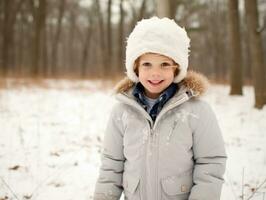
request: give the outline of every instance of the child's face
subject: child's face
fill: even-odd
[[[145,89],[145,94],[150,98],[156,98],[173,82],[174,78],[174,72],[177,66],[172,59],[169,58],[165,56],[158,54],[150,53],[148,53],[143,55],[139,58],[138,67],[138,72],[139,80],[144,87]]]

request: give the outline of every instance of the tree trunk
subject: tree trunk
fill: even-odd
[[[3,31],[2,36],[3,40],[2,49],[2,64],[1,62],[2,68],[2,75],[5,76],[7,75],[9,65],[10,51],[10,46],[13,35],[12,26],[10,23],[10,19],[12,2],[11,2],[8,0],[4,0],[4,7],[3,26]]]
[[[258,14],[257,4],[257,0],[245,0],[245,7],[247,24],[249,41],[250,47],[251,62],[252,68],[252,77],[255,90],[255,107],[261,109],[266,102],[266,85],[265,70],[263,60],[263,53],[261,35],[259,31]]]
[[[94,24],[93,15],[95,15],[94,10],[95,9],[91,9],[88,14],[88,20],[89,24],[87,28],[87,31],[85,37],[84,46],[82,51],[81,66],[81,77],[85,77],[86,73],[87,66],[88,60],[88,55],[89,49],[91,42],[92,31]],[[93,14],[90,13],[93,12]]]
[[[231,50],[230,55],[230,81],[231,87],[230,94],[233,95],[242,95],[242,75],[243,77],[242,69],[241,54],[240,33],[239,21],[238,6],[238,0],[228,0],[229,22],[229,46]]]
[[[62,27],[62,21],[65,9],[65,4],[66,4],[65,0],[60,0],[59,11],[59,17],[58,15],[56,30],[54,42],[53,42],[52,46],[51,61],[52,73],[55,77],[57,74],[57,69],[58,51],[58,46],[60,38]]]
[[[146,0],[143,0],[139,11],[137,15],[137,13],[136,9],[135,9],[133,4],[131,2],[130,4],[133,16],[133,18],[131,22],[129,32],[131,32],[135,26],[137,21],[138,21],[144,18],[146,9]]]
[[[32,1],[32,8],[34,19],[35,25],[33,45],[32,67],[32,75],[35,76],[39,76],[43,70],[42,71],[40,63],[41,59],[41,44],[42,44],[41,40],[43,39],[42,37],[45,30],[46,10],[46,0],[39,0],[38,5],[35,9],[34,1]]]
[[[124,45],[125,47],[124,43],[125,39],[124,41],[124,13],[123,4],[123,0],[120,0],[120,13],[119,30],[119,39],[118,44],[120,44],[118,48],[118,71],[122,71],[124,67],[124,52],[123,54],[124,50]]]
[[[104,24],[103,16],[102,16],[100,4],[98,0],[95,0],[96,11],[98,19],[99,28],[100,34],[100,40],[101,58],[101,65],[98,71],[100,76],[105,76],[108,68],[109,68],[106,57],[107,56],[106,45],[106,37],[105,33]]]
[[[178,6],[178,4],[179,4],[181,3],[176,0],[168,0],[169,2],[169,6],[170,10],[169,8],[170,12],[169,11],[170,15],[170,18],[175,19],[176,14],[176,10]]]
[[[3,29],[2,36],[3,40],[2,43],[2,51],[1,49],[2,55],[2,64],[0,61],[0,66],[2,66],[2,70],[0,70],[0,74],[5,75],[3,76],[7,75],[8,71],[11,67],[13,68],[16,66],[12,66],[15,64],[14,60],[16,60],[12,56],[12,54],[15,55],[15,48],[11,49],[13,44],[14,36],[14,27],[16,20],[17,14],[21,8],[23,3],[25,3],[26,2],[22,0],[14,2],[13,2],[9,0],[5,0],[2,2],[3,10],[3,25],[2,29]]]
[[[169,0],[157,0],[156,4],[157,3],[156,7],[157,13],[157,15],[160,17],[171,17],[170,14],[170,6],[169,2],[170,4]]]
[[[112,40],[112,20],[111,22],[112,16],[112,0],[108,0],[108,10],[107,14],[108,12],[107,19],[107,63],[109,63],[111,71],[107,74],[111,75],[109,74],[114,74],[115,72],[115,66],[113,64],[113,57]]]
[[[213,51],[214,63],[214,68],[216,80],[223,82],[227,80],[226,73],[226,60],[224,59],[226,55],[225,54],[226,52],[224,48],[225,48],[224,42],[226,38],[227,35],[225,31],[226,27],[224,23],[221,23],[226,21],[225,8],[224,9],[225,5],[224,2],[221,2],[218,0],[212,2],[212,12],[210,21],[211,21],[209,28],[212,35],[213,45],[213,49],[210,51]]]
[[[45,23],[42,34],[41,45],[42,54],[41,57],[42,57],[41,68],[42,72],[41,73],[44,77],[48,77],[49,68],[48,67],[48,57],[47,46],[48,48],[47,41],[47,27],[45,22],[43,23]],[[46,18],[46,14],[45,15],[45,20]],[[46,13],[46,11],[44,12]]]
[[[70,20],[69,18],[70,27],[69,34],[67,39],[69,42],[68,41],[68,46],[69,46],[67,50],[68,59],[67,60],[68,66],[67,73],[72,73],[72,70],[73,68],[77,63],[75,59],[74,53],[76,50],[75,44],[75,40],[77,36],[76,28],[77,15],[74,9],[75,8],[70,8]]]

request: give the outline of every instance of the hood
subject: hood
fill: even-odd
[[[177,84],[184,87],[189,90],[192,90],[194,94],[193,96],[195,97],[199,97],[201,96],[207,91],[209,83],[207,77],[202,74],[201,73],[190,70],[189,70],[186,77],[179,83]],[[124,93],[128,92],[131,88],[133,88],[136,83],[135,83],[132,81],[127,77],[125,77],[125,78],[118,82],[114,89],[114,93],[118,94],[119,93]]]

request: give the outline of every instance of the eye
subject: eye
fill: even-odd
[[[147,62],[143,62],[145,63],[142,63],[142,66],[149,67],[151,66],[151,63]]]
[[[162,64],[161,62],[161,67],[166,68],[171,66],[171,64],[167,62],[163,62]]]

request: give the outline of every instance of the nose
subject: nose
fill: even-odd
[[[151,75],[153,78],[160,77],[161,76],[161,72],[160,67],[153,67],[151,71]]]

